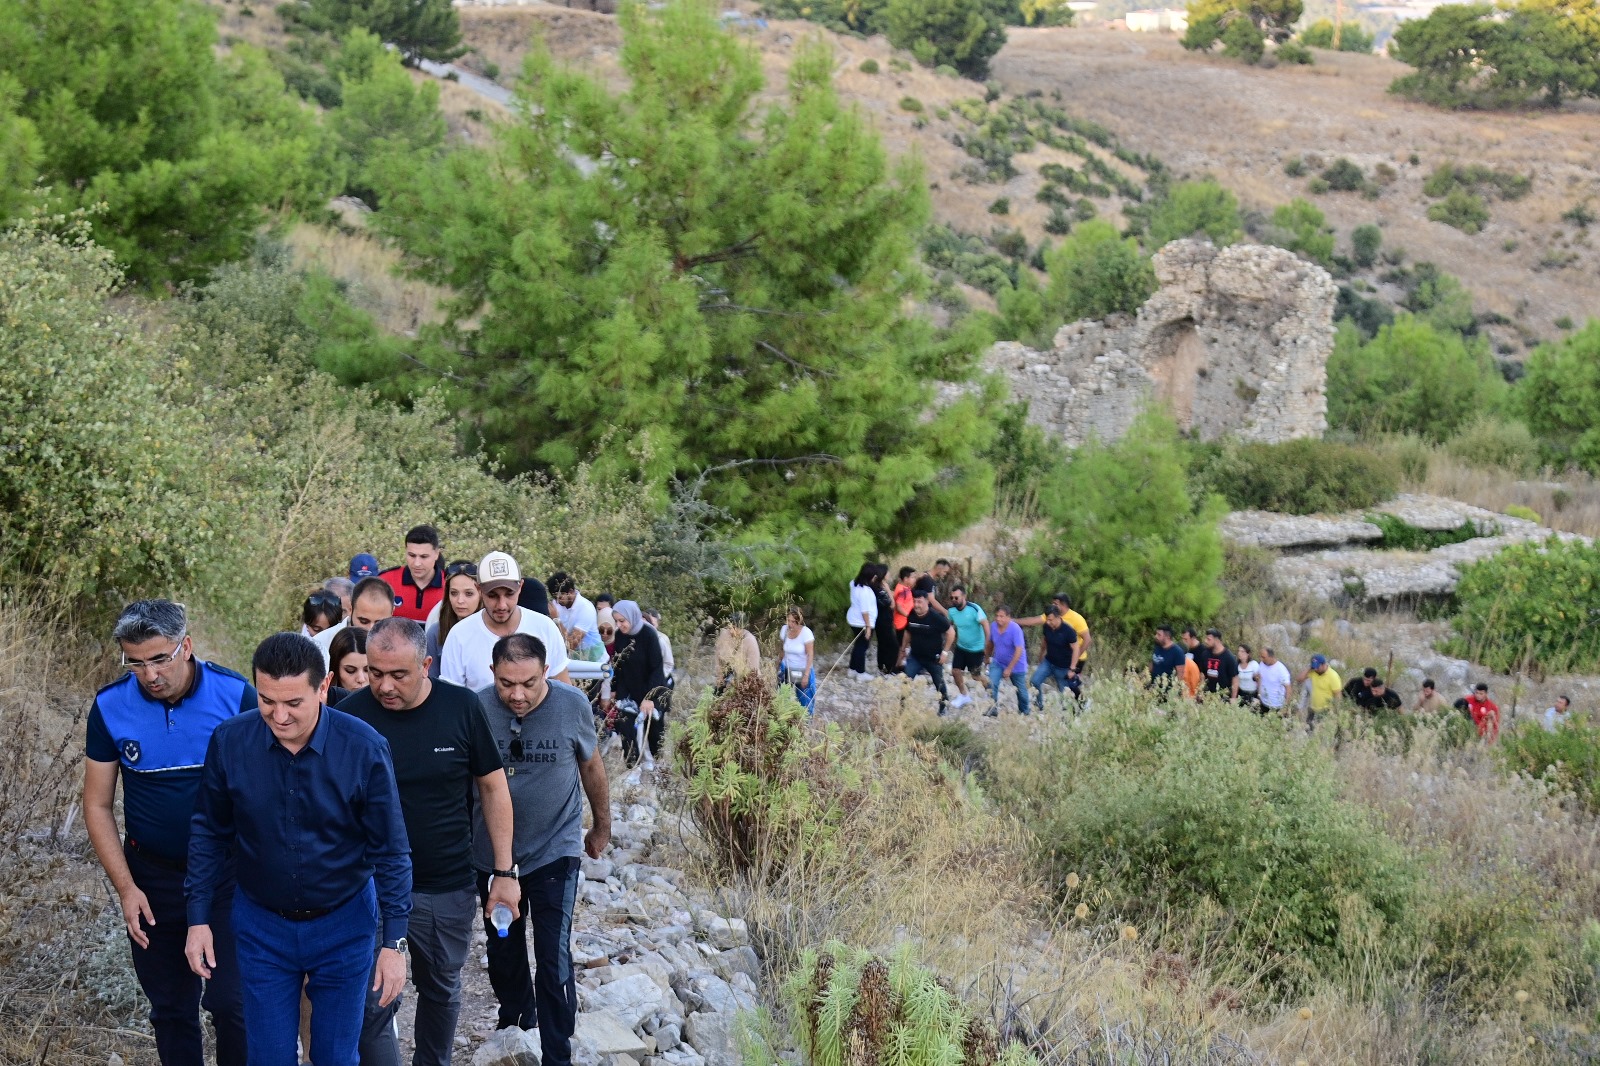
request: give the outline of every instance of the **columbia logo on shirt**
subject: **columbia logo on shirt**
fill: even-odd
[[[433,747],[433,753],[447,753],[454,752],[456,749],[452,746],[448,747]]]

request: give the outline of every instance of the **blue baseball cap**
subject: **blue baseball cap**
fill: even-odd
[[[1320,654],[1316,654],[1311,657],[1310,664],[1311,668],[1315,669],[1326,665],[1328,661],[1325,655]]]
[[[378,562],[374,556],[368,553],[361,553],[352,558],[349,565],[349,576],[352,581],[356,582],[369,577],[378,576],[380,568]]]

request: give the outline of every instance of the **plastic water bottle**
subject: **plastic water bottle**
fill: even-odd
[[[503,903],[497,903],[491,911],[491,922],[496,930],[499,937],[503,938],[507,936],[509,928],[515,917],[511,909]]]

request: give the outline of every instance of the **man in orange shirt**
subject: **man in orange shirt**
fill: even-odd
[[[1194,659],[1200,650],[1200,642],[1197,634],[1193,628],[1185,628],[1182,634],[1181,642],[1186,654],[1182,675],[1187,694],[1190,699],[1197,699],[1202,678],[1200,667]]]
[[[897,633],[903,632],[914,605],[914,598],[911,580],[916,572],[913,567],[904,566],[899,569],[897,580],[892,593],[894,605],[894,627]]]

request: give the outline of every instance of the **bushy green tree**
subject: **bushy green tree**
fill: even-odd
[[[560,68],[540,49],[528,60],[524,119],[503,128],[494,149],[453,152],[436,167],[389,167],[377,223],[405,248],[415,274],[451,288],[448,325],[422,354],[425,381],[444,381],[492,454],[512,469],[570,469],[593,452],[602,470],[631,470],[655,486],[708,469],[707,501],[725,510],[746,537],[795,540],[807,556],[807,587],[834,603],[863,555],[956,528],[987,510],[991,475],[973,459],[986,440],[988,392],[936,404],[934,381],[973,378],[983,331],[975,327],[942,339],[904,308],[926,285],[913,253],[929,207],[915,164],[892,165],[865,117],[841,105],[831,85],[831,54],[808,45],[795,57],[786,102],[752,114],[762,84],[758,57],[702,5],[679,1],[658,12],[625,8],[621,59],[631,87],[615,94],[590,73]]]
[[[438,107],[439,89],[435,81],[414,84],[395,56],[384,48],[378,38],[362,29],[351,30],[340,53],[342,105],[330,113],[328,122],[350,162],[351,192],[371,202],[377,201],[373,185],[374,163],[390,156],[402,157],[411,165],[427,165],[444,143],[447,127]]]
[[[394,45],[411,64],[420,59],[447,62],[463,54],[458,16],[449,0],[300,0],[288,6],[290,16],[312,28],[341,35],[353,28],[367,29],[385,43]]]
[[[950,65],[967,77],[982,79],[987,76],[989,61],[1005,44],[1005,6],[992,0],[888,0],[884,14],[884,29],[892,45],[913,51],[928,66]]]
[[[1592,4],[1557,2],[1522,2],[1504,10],[1488,4],[1448,4],[1437,8],[1425,18],[1404,22],[1394,35],[1390,53],[1416,70],[1392,83],[1389,91],[1445,107],[1522,105],[1536,100],[1555,107],[1568,97],[1600,93],[1600,18],[1595,17]]]
[[[1150,247],[1157,248],[1173,240],[1199,236],[1208,239],[1219,248],[1236,242],[1243,236],[1237,201],[1233,193],[1208,177],[1204,180],[1175,183],[1152,211],[1149,223]]]
[[[1382,243],[1382,231],[1377,225],[1369,223],[1357,226],[1351,232],[1352,258],[1357,265],[1363,268],[1373,266]]]
[[[1260,28],[1249,18],[1236,18],[1226,23],[1220,36],[1223,46],[1223,55],[1250,64],[1256,64],[1264,57],[1266,37]]]
[[[1116,312],[1133,313],[1155,292],[1156,281],[1153,269],[1132,238],[1122,238],[1110,223],[1097,219],[1085,222],[1045,257],[1050,280],[1045,303],[1066,321],[1088,318],[1101,318]]]
[[[1193,501],[1188,490],[1185,456],[1174,423],[1162,413],[1143,414],[1116,444],[1092,442],[1077,449],[1064,469],[1050,477],[1040,486],[1040,504],[1047,523],[1018,565],[1042,596],[1059,587],[1074,589],[1084,614],[1108,629],[1142,638],[1155,625],[1176,619],[1207,619],[1221,607],[1222,544],[1217,524],[1226,506],[1218,496]]]
[[[42,151],[39,135],[32,122],[19,112],[24,93],[21,85],[7,73],[0,73],[0,220],[18,215],[28,202],[31,187],[38,175]]]
[[[1409,432],[1442,443],[1477,416],[1500,405],[1507,387],[1484,348],[1442,331],[1411,315],[1400,315],[1365,344],[1352,324],[1340,323],[1328,365],[1328,414],[1330,425],[1360,433]]]
[[[1360,53],[1372,53],[1375,41],[1374,35],[1358,24],[1346,21],[1338,29],[1338,43],[1334,43],[1336,31],[1333,21],[1321,18],[1301,32],[1300,39],[1303,44],[1310,47]]]
[[[0,6],[0,68],[27,92],[0,92],[0,137],[21,146],[0,165],[10,180],[27,179],[29,145],[53,211],[106,205],[93,219],[96,240],[113,249],[133,279],[149,285],[191,278],[244,253],[270,207],[320,205],[342,181],[327,139],[310,111],[285,92],[282,80],[258,52],[241,46],[219,63],[212,15],[194,0],[153,0],[133,5],[112,0],[24,0]],[[16,185],[0,194],[16,210]]]
[[[1252,50],[1257,39],[1281,43],[1292,35],[1292,27],[1303,14],[1303,0],[1193,0],[1188,5],[1189,27],[1181,43],[1188,50],[1208,50],[1219,40],[1225,40],[1232,23],[1239,18],[1247,20],[1259,32],[1246,38],[1241,30],[1230,46],[1237,52],[1249,40]],[[1261,56],[1257,50],[1251,63]]]
[[[1454,624],[1460,640],[1455,649],[1501,673],[1530,670],[1557,673],[1587,673],[1600,666],[1600,628],[1594,624],[1600,613],[1600,549],[1578,542],[1564,542],[1552,537],[1549,541],[1517,543],[1489,558],[1463,569],[1455,594],[1458,609]]]
[[[1584,328],[1556,342],[1539,345],[1526,361],[1526,373],[1515,390],[1516,407],[1531,429],[1564,454],[1593,472],[1600,472],[1600,319],[1591,319]]]
[[[1266,237],[1268,242],[1298,253],[1308,259],[1324,266],[1331,266],[1335,243],[1335,238],[1331,228],[1326,225],[1323,213],[1313,204],[1298,197],[1274,209]]]

